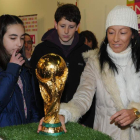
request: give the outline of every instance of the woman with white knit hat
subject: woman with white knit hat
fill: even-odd
[[[126,6],[117,6],[113,9],[112,9],[108,15],[106,22],[106,36],[99,50],[98,49],[89,51],[83,54],[83,56],[87,61],[86,66],[83,73],[81,77],[80,84],[73,98],[70,102],[61,104],[61,108],[59,113],[61,122],[66,133],[64,122],[71,121],[75,122],[86,113],[90,107],[93,97],[96,91],[96,106],[95,119],[93,129],[100,131],[109,135],[115,140],[136,140],[140,139],[140,38],[138,32],[137,14],[130,8]],[[40,130],[41,126],[39,126],[38,131]],[[40,124],[43,122],[41,120]]]

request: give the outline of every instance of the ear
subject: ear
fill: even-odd
[[[76,30],[77,32],[80,25],[80,23],[79,23],[76,28]]]
[[[87,46],[88,41],[86,37],[85,39],[85,42],[84,42]]]
[[[57,30],[58,23],[55,21],[54,20],[55,29]]]
[[[134,39],[134,35],[132,35],[132,39]]]

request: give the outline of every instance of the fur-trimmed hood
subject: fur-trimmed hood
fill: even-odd
[[[85,61],[86,61],[87,63],[88,59],[92,59],[94,61],[92,61],[94,64],[99,73],[100,73],[102,81],[103,81],[104,85],[105,88],[106,86],[106,89],[111,96],[113,100],[115,103],[116,107],[118,111],[124,108],[124,107],[122,103],[120,98],[118,86],[117,86],[113,71],[110,69],[108,64],[106,63],[104,67],[104,69],[102,72],[101,70],[99,61],[98,56],[99,58],[98,52],[99,54],[99,49],[94,49],[96,50],[92,50],[85,52],[82,54]]]
[[[99,49],[97,47],[97,49],[86,51],[88,52],[83,52],[82,55],[86,63],[88,59],[89,58],[93,58],[98,57]]]

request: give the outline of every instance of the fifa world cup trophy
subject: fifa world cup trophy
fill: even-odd
[[[42,134],[56,136],[64,133],[63,129],[61,125],[60,121],[58,117],[58,114],[60,106],[60,101],[62,93],[64,88],[68,73],[68,69],[65,62],[62,57],[56,54],[50,53],[51,54],[47,54],[40,58],[40,59],[37,64],[36,72],[36,76],[39,82],[39,86],[42,97],[44,101],[44,110],[45,114],[44,121],[42,125],[42,131],[39,132]]]

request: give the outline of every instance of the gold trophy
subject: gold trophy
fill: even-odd
[[[64,88],[68,73],[68,69],[65,62],[62,57],[56,54],[50,53],[51,54],[47,54],[40,58],[40,59],[37,64],[36,72],[36,76],[39,82],[39,86],[42,97],[44,101],[44,110],[45,114],[44,121],[42,125],[42,131],[39,132],[42,134],[56,136],[63,134],[64,132],[59,119],[58,116],[58,114],[60,106],[60,101],[62,93]]]

